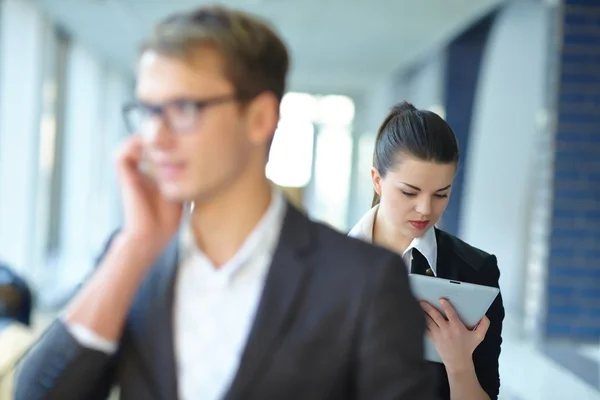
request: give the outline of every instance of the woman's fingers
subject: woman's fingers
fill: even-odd
[[[423,309],[429,318],[439,327],[443,326],[447,322],[442,314],[435,308],[428,303],[424,301],[423,300],[420,304]]]

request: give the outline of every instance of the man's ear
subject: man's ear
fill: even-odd
[[[248,133],[250,141],[257,144],[266,144],[272,142],[274,133],[277,127],[279,120],[279,101],[273,92],[263,92],[253,99],[247,107],[247,115]]]

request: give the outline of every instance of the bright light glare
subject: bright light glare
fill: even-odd
[[[318,100],[315,96],[305,93],[288,92],[284,96],[280,105],[281,118],[286,120],[290,119],[308,121],[313,121],[316,117],[317,114]]]
[[[353,100],[347,96],[337,95],[328,95],[319,99],[317,120],[324,125],[335,126],[347,126],[351,124],[354,118],[355,112],[355,108]]]
[[[307,185],[311,178],[312,159],[314,135],[314,129],[312,123],[308,120],[300,121],[286,118],[281,120],[276,131],[270,154],[269,161],[266,167],[266,173],[268,178],[276,184],[283,187],[303,187]]]

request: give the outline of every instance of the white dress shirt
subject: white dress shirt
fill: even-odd
[[[413,239],[405,251],[401,255],[409,270],[412,263],[412,248],[416,249],[424,256],[428,263],[434,274],[437,275],[436,269],[437,261],[437,242],[434,227],[431,227],[420,237]],[[366,213],[352,229],[348,234],[348,236],[360,239],[369,243],[373,243],[373,230],[376,216],[380,205],[376,205]]]
[[[218,269],[209,260],[195,245],[189,228],[184,226],[181,242],[179,268],[175,284],[174,313],[174,347],[178,378],[178,392],[180,400],[215,400],[223,397],[235,376],[244,347],[251,328],[274,252],[278,242],[287,207],[283,194],[275,189],[271,203],[267,211],[232,259]],[[68,326],[69,331],[82,345],[109,353],[116,351],[117,345],[80,326]]]

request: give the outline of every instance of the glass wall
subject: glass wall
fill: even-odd
[[[18,271],[25,271],[32,268],[35,261],[35,255],[40,253],[41,242],[35,232],[40,216],[35,212],[39,173],[40,113],[42,106],[42,88],[45,38],[51,29],[44,17],[28,2],[16,0],[6,0],[0,3],[0,149],[0,258]]]
[[[25,276],[40,295],[38,299],[41,305],[50,304],[74,287],[90,269],[108,234],[119,225],[120,214],[112,158],[113,150],[124,133],[120,115],[120,107],[131,95],[131,74],[108,65],[74,40],[27,0],[4,0],[0,4],[0,259]]]

